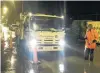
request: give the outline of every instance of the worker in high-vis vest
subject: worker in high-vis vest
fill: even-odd
[[[85,46],[85,60],[88,60],[89,58],[90,55],[90,61],[93,61],[94,55],[94,51],[96,48],[96,43],[98,39],[98,34],[96,30],[94,29],[92,24],[89,24],[87,27],[86,35],[85,36],[85,43],[86,41]]]

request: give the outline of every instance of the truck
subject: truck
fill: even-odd
[[[65,28],[63,16],[48,15],[44,14],[28,14],[30,15],[26,14],[28,15],[23,15],[27,17],[23,17],[27,19],[23,20],[25,21],[23,25],[20,30],[23,32],[21,32],[21,36],[22,38],[20,39],[24,39],[20,42],[20,46],[21,46],[23,47],[20,47],[21,53],[19,54],[22,54],[22,58],[21,59],[24,57],[26,58],[24,59],[23,59],[22,63],[24,63],[23,66],[26,72],[22,72],[25,73],[33,73],[33,69],[35,72],[36,73],[40,70],[38,70],[38,66],[37,64],[38,60],[37,53],[39,53],[44,52],[45,54],[46,55],[51,54],[49,55],[54,54],[56,54],[56,52],[60,52],[64,51],[65,45],[66,43],[64,37],[65,39]],[[21,45],[25,45],[23,46]],[[47,53],[49,54],[46,54]],[[58,53],[57,54],[58,56]]]
[[[64,28],[65,30],[64,20],[62,16],[47,15],[43,14],[32,14],[34,15],[30,18],[29,23],[30,25],[29,26],[32,31],[31,35],[33,35],[32,39],[29,41],[31,41],[33,45],[31,45],[35,47],[33,48],[36,48],[38,52],[45,51],[45,52],[48,51],[48,52],[51,51],[63,51],[65,46],[65,39],[64,41],[65,36],[65,32]],[[25,31],[29,30],[29,28],[28,30],[26,26],[25,30]],[[26,24],[27,27],[28,25]],[[28,35],[29,37],[29,34]]]

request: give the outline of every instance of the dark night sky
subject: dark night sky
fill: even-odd
[[[55,1],[51,2],[53,1],[48,2],[44,1],[46,2],[24,2],[23,4],[25,12],[26,11],[30,11],[34,13],[40,13],[49,14],[53,14],[60,15],[61,11],[62,12],[64,11],[60,9],[63,9],[63,2],[53,2]]]
[[[10,4],[12,3],[6,2],[3,2],[4,5],[4,3],[10,7],[11,11],[10,9],[9,16],[10,22],[11,22],[15,19],[17,20],[19,18],[19,14],[22,10],[22,2],[23,4],[23,11],[25,11],[30,12],[30,11],[34,13],[41,13],[50,14],[59,15],[59,16],[63,14],[64,4],[64,2],[62,1],[51,1],[45,2],[47,1],[43,2],[30,1],[18,2],[19,1],[15,2],[15,5],[16,9],[14,9],[14,7]],[[82,2],[83,1],[67,1],[66,4],[67,20],[69,21],[70,18],[74,19],[72,20],[77,19],[81,19],[86,20],[84,19],[91,20],[91,19],[94,20],[96,19],[96,15],[91,15],[94,14],[100,14],[100,2],[98,1],[94,2],[96,1],[88,1],[90,2],[86,1]],[[100,15],[98,15],[97,19],[100,20]]]
[[[100,7],[99,9],[100,5],[100,2],[88,1],[84,2],[86,1],[81,2],[83,1],[75,1],[77,2],[73,1],[68,1],[70,2],[66,2],[66,6],[67,18],[70,19],[68,18],[79,19],[94,19],[95,20],[96,19],[96,15],[92,15],[95,14],[100,14]],[[26,6],[25,9],[25,10],[34,12],[35,14],[35,12],[44,13],[51,14],[62,15],[63,13],[64,6],[64,2],[62,1],[63,2],[59,1],[55,2],[57,1],[53,2],[55,1],[51,2],[53,1],[49,2],[24,2],[24,6]],[[100,20],[100,16],[99,18],[100,15],[98,15],[98,20]]]
[[[100,14],[100,7],[99,9],[100,5],[100,2],[91,1],[90,3],[90,1],[84,2],[80,1],[82,2],[68,2],[67,7],[68,5],[68,14],[72,14],[70,15],[75,17],[75,18],[79,17],[81,19],[95,19],[96,16],[91,14],[97,14],[95,13]],[[98,15],[98,20],[100,20],[100,15]]]

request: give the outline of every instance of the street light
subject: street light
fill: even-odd
[[[8,12],[8,8],[6,7],[4,7],[3,10],[3,14],[6,14]]]

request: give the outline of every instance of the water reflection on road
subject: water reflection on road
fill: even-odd
[[[56,55],[52,54],[54,53],[51,54],[41,53],[39,57],[39,58],[41,62],[41,64],[39,66],[39,72],[42,73],[61,73],[61,71],[64,73],[100,73],[100,59],[99,57],[100,53],[100,49],[97,49],[95,52],[95,57],[94,62],[86,61],[85,61],[83,57],[83,53],[79,52],[74,51],[76,50],[71,49],[67,49],[64,55],[63,56],[65,57],[60,57]],[[11,64],[12,62],[13,66],[15,66],[16,71],[13,71],[12,73],[24,73],[24,70],[27,70],[22,68],[24,68],[24,66],[26,66],[25,68],[29,69],[28,68],[28,65],[30,65],[26,60],[26,63],[24,57],[22,60],[19,55],[19,60],[18,57],[14,57],[14,55],[12,55],[11,60]],[[11,73],[11,72],[7,72],[7,73]],[[98,48],[100,48],[99,46]],[[77,50],[79,50],[78,48]]]
[[[100,55],[99,51],[98,53],[99,49],[98,51],[99,48],[99,46],[95,52],[95,57],[93,62],[87,61],[84,60],[83,56],[78,55],[80,54],[75,55],[76,53],[77,52],[72,52],[71,50],[70,54],[72,55],[67,55],[67,51],[65,56],[64,59],[64,63],[63,61],[64,65],[65,69],[64,67],[65,71],[64,69],[65,73],[100,73],[100,59],[98,55]],[[42,60],[42,64],[40,64],[44,67],[44,71],[42,72],[41,70],[41,73],[46,73],[45,70],[46,69],[47,71],[47,68],[50,73],[49,69],[50,70],[53,72],[51,73],[58,73],[59,71],[59,67],[58,67],[60,63],[59,61],[61,61],[62,63],[63,59],[63,58],[57,59],[57,57],[53,58],[55,56],[52,57],[53,56],[49,56],[47,60],[47,58],[43,58]],[[51,62],[50,57],[52,60]],[[69,51],[67,49],[68,53]]]

